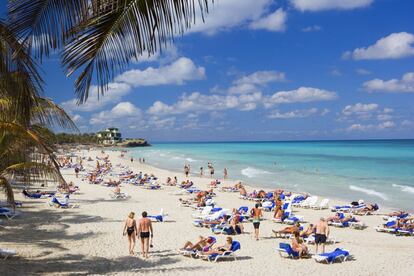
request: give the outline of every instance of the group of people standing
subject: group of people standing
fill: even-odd
[[[134,256],[134,251],[135,247],[136,237],[139,237],[141,244],[141,254],[143,258],[148,258],[149,248],[152,247],[153,231],[152,223],[148,216],[145,210],[142,214],[142,218],[138,222],[138,226],[135,217],[135,213],[131,211],[125,222],[123,233],[124,237],[126,234],[128,237],[129,253]]]
[[[211,178],[213,178],[215,173],[215,170],[211,162],[208,162],[207,167],[208,170]],[[184,173],[186,177],[188,177],[190,173],[191,167],[189,164],[185,164],[184,167]],[[202,177],[204,176],[204,168],[202,165],[199,169],[199,176]],[[226,179],[227,179],[228,175],[228,171],[227,168],[224,168],[223,173],[223,178]]]

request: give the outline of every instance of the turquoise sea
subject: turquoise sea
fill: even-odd
[[[133,149],[132,153],[135,158],[144,157],[149,164],[162,168],[176,171],[178,177],[182,180],[183,164],[191,164],[191,173],[199,173],[200,166],[204,167],[207,174],[207,162],[212,162],[215,168],[216,178],[222,178],[224,166],[228,168],[229,177],[233,179],[239,179],[250,185],[270,188],[281,187],[289,190],[302,191],[323,196],[348,200],[365,199],[366,202],[376,202],[385,206],[410,210],[414,211],[414,140],[370,140],[366,141],[322,141],[292,142],[239,142],[207,143],[157,143],[150,147]]]

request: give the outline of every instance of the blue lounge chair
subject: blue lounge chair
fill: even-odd
[[[157,215],[149,215],[147,216],[151,221],[156,222],[164,222],[164,220],[166,216],[167,215],[163,213],[163,209],[161,209],[159,214]]]
[[[200,255],[200,257],[207,260],[211,262],[216,262],[220,259],[231,259],[235,260],[237,259],[235,254],[233,253],[241,249],[241,246],[239,242],[237,241],[233,241],[230,250],[224,252],[220,254],[214,253],[215,254],[205,255]]]
[[[9,208],[4,207],[0,207],[0,216],[3,216],[10,220],[19,215],[21,214],[19,212]]]
[[[347,257],[350,255],[349,252],[349,251],[338,248],[337,247],[334,251],[326,253],[315,255],[311,257],[314,258],[316,262],[322,263],[331,264],[336,261],[340,261],[341,262],[346,261]]]
[[[295,251],[291,248],[290,244],[286,243],[279,243],[279,248],[277,248],[277,250],[279,253],[281,257],[292,258],[299,258],[299,253]]]
[[[180,249],[179,248],[178,253],[184,256],[195,257],[200,253],[200,252],[194,249]],[[217,241],[216,237],[210,236],[207,238],[211,240],[210,241],[209,245],[203,248],[203,250],[209,250]]]

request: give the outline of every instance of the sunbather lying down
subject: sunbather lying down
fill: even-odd
[[[199,241],[192,243],[191,241],[187,241],[181,249],[182,250],[198,250],[196,251],[208,250],[212,245],[215,241],[214,238],[210,237],[207,237],[199,236]]]
[[[364,207],[355,211],[354,213],[357,214],[371,214],[379,209],[379,207],[378,205],[374,203],[369,203],[371,204],[368,204]]]
[[[300,231],[300,223],[298,222],[291,226],[286,227],[283,229],[278,231],[274,230],[271,231],[277,236],[279,234],[293,234]]]
[[[222,253],[230,250],[232,246],[233,241],[231,237],[227,237],[226,239],[226,243],[223,245],[214,247],[207,251],[203,251],[202,253],[203,255],[218,254],[222,254]]]

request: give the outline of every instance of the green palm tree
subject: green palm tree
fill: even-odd
[[[127,64],[133,59],[139,60],[144,53],[153,54],[167,45],[176,34],[181,34],[195,22],[198,12],[203,20],[208,7],[215,0],[9,0],[9,20],[13,29],[34,53],[36,57],[40,58],[54,50],[61,50],[62,63],[68,76],[78,71],[78,76],[75,82],[75,90],[80,104],[87,100],[90,86],[92,81],[96,81],[101,95],[106,91],[108,82],[112,80],[114,76],[126,68]]]
[[[37,70],[37,66],[28,54],[28,49],[24,42],[20,42],[5,22],[0,21],[0,187],[5,193],[9,202],[14,206],[13,183],[19,181],[28,184],[40,181],[51,180],[59,181],[63,186],[65,182],[59,171],[59,167],[53,154],[52,139],[47,127],[59,126],[64,128],[77,129],[68,115],[58,106],[48,99],[41,97],[43,82]]]

